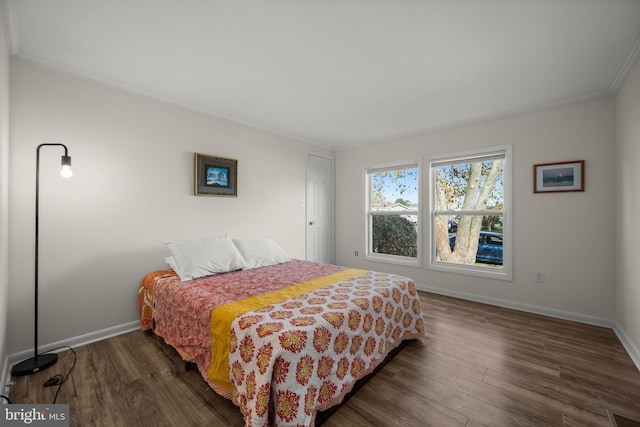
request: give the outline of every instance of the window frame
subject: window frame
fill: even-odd
[[[365,229],[365,243],[364,241],[365,254],[364,259],[370,261],[381,262],[403,266],[422,267],[423,252],[422,248],[423,242],[423,216],[422,212],[423,188],[422,184],[423,178],[422,158],[414,158],[402,160],[368,165],[364,167],[364,174],[365,199],[364,203]],[[404,169],[414,169],[418,169],[417,186],[418,184],[416,208],[409,211],[371,211],[371,175],[376,172]],[[392,216],[415,215],[417,220],[416,253],[416,258],[396,255],[376,253],[372,251],[373,215],[388,216]]]
[[[427,167],[429,171],[429,200],[427,240],[428,244],[427,259],[425,265],[426,269],[508,281],[513,281],[513,215],[512,148],[511,144],[463,152],[438,155],[430,157]],[[503,269],[473,265],[457,264],[436,260],[436,246],[435,223],[436,217],[454,211],[436,211],[436,190],[435,167],[444,163],[468,163],[497,155],[504,156],[503,173],[502,171],[504,195],[502,215],[503,237]],[[481,211],[455,211],[457,215],[471,214],[476,215],[495,215],[495,211],[483,210]]]

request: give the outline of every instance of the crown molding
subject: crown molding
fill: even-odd
[[[610,91],[614,94],[616,94],[624,82],[638,60],[640,56],[640,38],[638,38],[633,48],[630,53],[625,62],[622,66],[616,78],[613,82]]]
[[[76,78],[94,82],[102,85],[126,92],[135,94],[169,104],[178,107],[205,114],[218,119],[227,121],[256,130],[266,132],[284,137],[295,141],[330,150],[336,149],[330,144],[312,140],[304,136],[279,130],[274,128],[249,121],[234,118],[212,110],[191,104],[149,91],[140,89],[123,83],[94,74],[78,70],[59,63],[40,58],[40,57],[18,52],[15,57],[47,69]]]

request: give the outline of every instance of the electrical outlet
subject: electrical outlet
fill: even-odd
[[[545,283],[545,272],[543,271],[536,271],[535,274],[535,282],[538,283]]]
[[[359,256],[359,252],[357,251],[358,250],[354,251],[354,256],[357,257]]]

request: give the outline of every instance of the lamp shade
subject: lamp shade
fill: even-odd
[[[70,178],[73,174],[71,167],[71,157],[67,155],[63,155],[61,159],[61,166],[60,175],[65,178]]]

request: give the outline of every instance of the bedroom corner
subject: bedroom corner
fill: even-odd
[[[616,215],[615,219],[616,243],[616,285],[615,289],[616,311],[616,332],[632,357],[636,365],[640,370],[640,297],[640,276],[637,265],[640,254],[638,247],[637,207],[640,202],[637,188],[640,183],[640,176],[637,165],[640,160],[640,151],[637,144],[640,139],[640,127],[637,122],[640,112],[640,63],[637,59],[635,64],[616,95],[616,168],[615,172],[616,182]]]
[[[7,327],[9,267],[8,258],[8,234],[9,230],[8,221],[9,214],[8,199],[9,186],[8,182],[9,170],[9,61],[9,52],[4,21],[4,11],[0,2],[0,363],[2,367],[2,373],[0,377],[2,388],[0,394],[5,395],[5,374],[8,368],[7,349]]]

